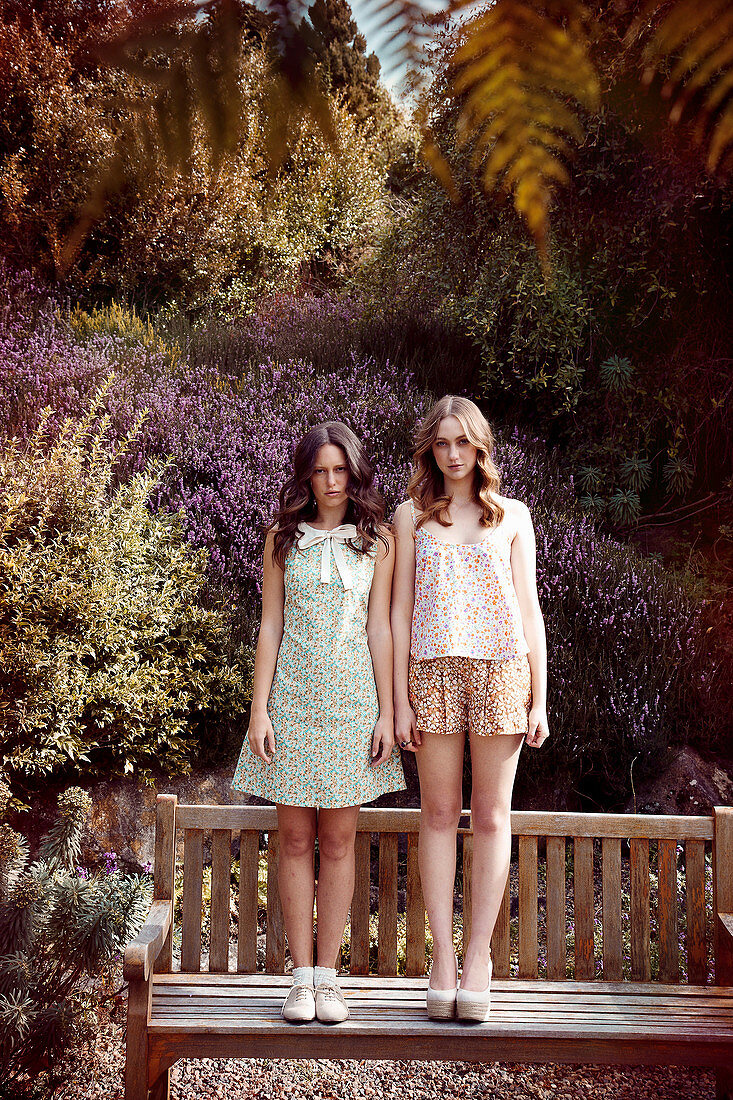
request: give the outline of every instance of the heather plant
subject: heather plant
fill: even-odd
[[[624,805],[632,795],[633,781],[659,766],[669,745],[676,740],[710,743],[721,736],[731,715],[723,700],[725,675],[707,644],[701,603],[688,595],[680,579],[654,559],[599,531],[598,526],[577,504],[571,480],[538,442],[514,432],[500,440],[499,461],[503,476],[503,491],[524,501],[531,510],[537,535],[538,590],[547,630],[550,715],[554,735],[541,753],[522,754],[520,781],[538,789],[562,792],[561,803],[574,791],[576,797],[586,797],[604,807]]]
[[[79,788],[67,788],[58,798],[58,818],[41,840],[35,858],[30,862],[27,840],[5,821],[9,787],[0,780],[0,1057],[3,1096],[52,1094],[67,1056],[94,1037],[97,1025],[96,1008],[102,993],[112,982],[117,961],[143,921],[151,897],[148,877],[124,874],[114,862],[97,872],[81,867],[81,834],[92,805],[89,796]]]
[[[106,331],[92,331],[79,346],[57,317],[47,320],[24,339],[6,337],[19,385],[7,373],[0,394],[20,437],[39,423],[34,389],[67,414],[78,415],[94,382],[114,363],[119,368],[105,395],[110,437],[121,441],[145,408],[149,411],[132,447],[118,461],[118,477],[139,475],[151,458],[168,458],[149,500],[157,515],[183,509],[179,523],[188,540],[208,554],[206,598],[233,608],[229,645],[241,668],[249,659],[257,619],[264,534],[297,437],[322,418],[344,419],[363,438],[373,458],[390,513],[404,495],[412,428],[430,400],[400,366],[357,357],[344,341],[341,360],[324,357],[315,364],[309,356],[323,311],[332,315],[332,306],[307,302],[299,313],[291,298],[283,300],[281,311],[228,325],[219,322],[195,331],[166,329],[166,342],[183,348],[180,361]],[[506,492],[528,502],[537,528],[540,593],[548,629],[551,709],[555,735],[542,754],[522,757],[523,782],[530,786],[551,783],[560,804],[573,790],[604,805],[622,805],[631,794],[631,780],[653,766],[670,741],[719,744],[731,717],[724,695],[724,675],[702,623],[700,596],[657,562],[602,532],[593,516],[579,507],[572,477],[544,447],[527,436],[502,432],[498,454]],[[604,475],[589,465],[581,473],[583,494],[597,493]],[[643,463],[628,464],[629,488],[642,488],[648,473]],[[342,328],[358,321],[342,301]]]
[[[240,654],[230,653],[228,614],[222,605],[204,608],[199,601],[206,581],[207,553],[190,547],[179,514],[151,510],[147,503],[160,477],[162,462],[148,462],[130,479],[115,484],[116,468],[134,446],[135,429],[113,446],[107,444],[108,416],[96,419],[105,390],[101,390],[78,423],[66,420],[56,434],[47,428],[47,414],[25,444],[10,438],[0,450],[0,573],[0,660],[4,675],[0,767],[19,787],[74,770],[94,773],[133,772],[144,778],[152,768],[187,770],[198,724],[240,714],[248,699]]]

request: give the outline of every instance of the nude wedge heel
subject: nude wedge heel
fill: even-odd
[[[489,1019],[491,1003],[491,982],[493,967],[491,958],[489,958],[489,965],[488,984],[485,991],[475,991],[465,990],[459,987],[456,993],[456,1017],[461,1020],[476,1022],[485,1022]]]
[[[427,1016],[432,1019],[453,1019],[456,1012],[456,997],[457,991],[455,986],[450,989],[440,990],[430,987],[430,974],[429,977],[427,995]],[[456,982],[458,974],[458,963],[456,958]]]

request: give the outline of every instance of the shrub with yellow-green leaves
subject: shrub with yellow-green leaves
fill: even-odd
[[[232,652],[228,614],[220,604],[201,606],[208,552],[193,549],[185,538],[179,513],[153,512],[147,504],[165,463],[152,463],[126,483],[116,483],[115,473],[134,440],[139,424],[115,446],[108,445],[108,417],[98,415],[104,386],[80,422],[65,421],[56,434],[49,431],[49,409],[29,441],[7,440],[0,450],[0,662],[4,682],[0,707],[0,767],[19,790],[53,774],[134,772],[145,778],[152,766],[186,771],[199,726],[240,714],[248,699],[239,655]]]

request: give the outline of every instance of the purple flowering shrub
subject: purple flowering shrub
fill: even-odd
[[[515,432],[501,441],[499,458],[505,494],[523,499],[532,513],[537,539],[538,591],[547,630],[549,714],[552,738],[541,752],[523,753],[523,768],[529,781],[590,795],[606,807],[624,802],[632,792],[631,767],[637,778],[660,762],[661,755],[672,740],[685,740],[684,720],[690,697],[713,673],[706,665],[701,606],[691,600],[678,580],[655,560],[599,531],[590,517],[576,504],[571,480],[538,443]]]
[[[104,331],[79,343],[60,319],[49,312],[31,333],[21,323],[6,324],[0,332],[0,418],[12,434],[26,439],[37,427],[43,406],[53,406],[52,423],[85,410],[88,397],[115,371],[104,405],[111,418],[111,439],[124,438],[143,411],[146,415],[138,443],[123,473],[139,472],[151,456],[170,456],[173,462],[153,496],[153,506],[172,510],[185,509],[184,526],[191,542],[210,551],[210,576],[215,582],[234,585],[249,596],[258,591],[265,526],[272,519],[278,492],[289,466],[295,442],[311,427],[322,420],[342,419],[353,428],[378,466],[378,483],[392,508],[400,500],[408,473],[406,450],[413,424],[427,406],[427,398],[415,390],[410,378],[389,364],[380,367],[372,360],[345,359],[341,370],[322,373],[310,362],[301,360],[248,362],[171,363],[169,356]]]
[[[33,327],[0,312],[0,416],[22,438],[35,428],[42,405],[51,403],[57,417],[80,413],[91,390],[115,370],[106,400],[113,435],[123,436],[143,410],[148,410],[138,447],[119,476],[141,470],[152,455],[171,458],[152,499],[153,508],[182,510],[187,539],[208,551],[210,584],[230,593],[246,641],[258,616],[264,526],[269,522],[297,438],[322,419],[344,419],[363,440],[374,461],[390,515],[403,496],[409,470],[409,444],[414,424],[431,401],[401,368],[341,350],[314,363],[312,332],[298,330],[299,314],[286,307],[276,341],[274,324],[252,318],[228,327],[217,323],[184,339],[168,330],[184,351],[178,363],[148,346],[117,337],[113,331],[91,332],[81,342],[55,314],[41,311]],[[498,456],[504,492],[528,503],[537,531],[539,592],[548,634],[550,718],[553,736],[541,753],[523,753],[522,766],[527,783],[586,794],[603,806],[621,805],[631,793],[631,778],[653,767],[669,742],[696,739],[715,678],[701,624],[701,610],[674,575],[630,547],[603,534],[577,504],[571,479],[536,440],[506,431],[500,438]]]

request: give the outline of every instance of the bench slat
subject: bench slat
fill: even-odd
[[[176,831],[177,799],[175,795],[159,794],[156,800],[155,853],[153,900],[173,900],[175,895]],[[155,963],[154,968],[156,972],[167,972],[171,970],[172,962],[172,925]]]
[[[537,836],[520,836],[518,843],[519,907],[519,976],[523,978],[536,978],[538,973],[538,947],[537,926],[538,904],[537,863],[538,844]]]
[[[679,954],[677,932],[678,893],[677,888],[677,842],[673,840],[659,840],[658,845],[658,873],[657,918],[659,933],[659,980],[665,982],[675,982],[679,980]]]
[[[733,1004],[733,988],[724,986],[667,986],[657,981],[546,981],[542,979],[528,980],[509,978],[492,981],[492,991],[512,993],[531,992],[540,988],[544,996],[566,1003],[568,997],[594,998],[610,992],[617,1001],[620,997],[651,998],[679,999],[693,1003],[700,999]],[[175,973],[155,975],[155,989],[166,987],[183,987],[194,990],[204,986],[210,988],[217,986],[244,988],[261,987],[286,989],[292,981],[287,974],[243,974],[239,975],[207,974],[183,974]],[[425,994],[428,978],[377,978],[373,976],[365,978],[344,975],[338,980],[345,989],[370,989],[379,982],[380,990],[401,990],[422,989]]]
[[[257,968],[257,929],[259,858],[259,831],[249,830],[241,830],[240,835],[240,859],[237,967],[238,972],[254,972]]]
[[[623,998],[616,998],[610,1003],[588,998],[584,1000],[571,993],[566,994],[567,1000],[547,999],[535,1000],[531,1003],[511,994],[502,994],[492,990],[492,1011],[511,1009],[514,1013],[531,1015],[537,1011],[557,1012],[564,1006],[568,1014],[589,1015],[612,1014],[645,1016],[659,1013],[660,998],[637,998],[628,1005]],[[153,1001],[154,1012],[161,1014],[184,1011],[190,1012],[193,1005],[199,1005],[212,1012],[261,1007],[264,1003],[282,1005],[287,990],[250,990],[241,996],[214,995],[208,990],[205,997],[155,995]],[[377,1006],[375,1010],[414,1009],[420,1013],[425,1013],[425,989],[412,994],[403,991],[386,998],[381,994],[353,990],[346,993],[350,1005]],[[712,1023],[733,1026],[733,1005],[715,1007],[708,1004],[671,1004],[663,999],[665,1014],[669,1019],[678,1018],[683,1021],[701,1018]]]
[[[472,916],[472,903],[473,893],[472,889],[473,871],[473,835],[466,834],[462,838],[462,876],[463,880],[462,901],[462,960],[465,960],[467,948],[471,938]]]
[[[566,978],[566,837],[548,837],[546,844],[546,925],[547,947],[547,974],[549,979],[560,980]]]
[[[648,981],[651,975],[650,956],[650,917],[649,894],[649,840],[645,838],[633,838],[630,843],[630,923],[631,945],[631,968],[632,978],[636,980]]]
[[[397,833],[382,833],[379,837],[379,896],[378,929],[378,974],[383,975],[397,975],[397,916],[398,838]]]
[[[687,840],[685,844],[685,877],[686,929],[685,944],[687,959],[688,982],[693,984],[704,983],[707,977],[705,885],[705,842],[700,840]]]
[[[231,834],[230,830],[214,829],[212,835],[211,903],[210,924],[210,941],[209,970],[215,972],[226,972],[228,968],[228,952],[230,905],[231,847]]]
[[[426,957],[426,935],[425,908],[418,863],[418,836],[409,833],[407,840],[406,914],[406,972],[408,976],[420,976],[425,973]]]
[[[350,928],[350,972],[355,975],[367,975],[369,971],[369,920],[371,864],[370,857],[371,835],[367,833],[359,833],[356,838],[355,847],[355,883],[351,909]]]
[[[510,890],[509,875],[507,878],[504,893],[493,932],[491,942],[492,967],[493,975],[499,978],[508,978],[510,969]]]
[[[278,882],[279,846],[279,837],[277,831],[272,831],[267,834],[267,906],[266,929],[266,972],[273,973],[282,971],[284,966],[284,929]]]
[[[181,955],[181,970],[186,971],[199,972],[201,967],[202,892],[203,862],[203,831],[196,829],[185,829],[184,836],[183,899],[182,906]]]
[[[603,977],[607,980],[621,980],[622,976],[621,886],[621,841],[616,838],[602,838],[602,932],[603,954]]]
[[[513,811],[511,817],[512,835],[615,837],[626,839],[637,837],[651,839],[713,839],[714,827],[712,816],[637,815],[580,813],[561,811]],[[183,805],[177,807],[176,822],[180,828],[228,828],[232,830],[257,829],[267,832],[278,827],[275,807]],[[360,812],[357,829],[366,832],[419,832],[420,810],[413,809],[363,808]],[[463,815],[468,823],[467,812]]]
[[[590,1006],[587,1011],[576,1011],[571,1004],[564,1013],[558,1005],[545,1011],[536,1004],[519,1010],[515,1004],[492,1003],[491,1023],[502,1022],[516,1032],[544,1023],[557,1025],[560,1015],[564,1020],[567,1034],[571,1034],[574,1026],[594,1026],[621,1029],[627,1026],[635,1027],[645,1034],[648,1027],[674,1035],[710,1031],[711,1023],[720,1036],[727,1034],[729,1041],[733,1041],[733,1025],[730,1014],[713,1018],[706,1016],[704,1008],[693,1017],[670,1013],[659,1005],[644,1012],[628,1012],[618,1007],[606,1010]],[[227,1006],[193,1005],[155,1009],[155,1022],[185,1020],[200,1015],[217,1023],[244,1018],[257,1019],[278,1019],[284,997],[267,1001],[249,1002]],[[417,1028],[424,1024],[425,1006],[404,1004],[387,1007],[346,997],[355,1021],[364,1022],[384,1020],[385,1030],[400,1022]]]
[[[575,977],[579,980],[592,980],[595,976],[594,941],[594,893],[593,870],[593,840],[589,837],[574,837],[573,877],[575,948]]]

